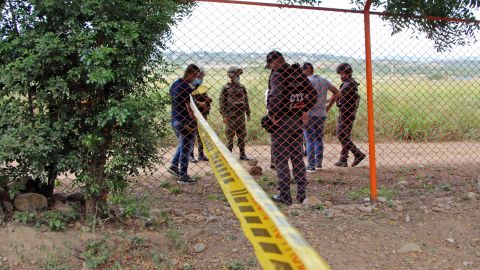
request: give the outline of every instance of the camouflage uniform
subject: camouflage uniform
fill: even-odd
[[[237,136],[240,155],[240,159],[248,160],[245,154],[245,141],[247,133],[245,116],[250,117],[250,112],[246,88],[242,84],[230,82],[223,86],[220,97],[220,113],[226,121],[226,127],[227,147],[231,152],[233,149],[233,140],[235,135]],[[227,75],[232,79],[234,79],[243,73],[242,69],[236,67],[232,67],[228,69]]]

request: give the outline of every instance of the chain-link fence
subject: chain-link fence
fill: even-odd
[[[203,69],[204,76],[192,76],[185,81],[195,88],[192,95],[213,129],[240,160],[256,159],[264,171],[277,169],[278,178],[290,178],[287,162],[290,157],[295,178],[304,178],[300,172],[306,164],[307,174],[322,170],[338,170],[337,167],[351,166],[368,167],[368,147],[364,31],[363,14],[201,2],[190,16],[173,30],[171,43],[164,53],[165,58],[174,69],[166,77],[163,91],[167,93],[174,81],[183,76],[188,64],[194,64]],[[454,48],[442,53],[435,50],[432,42],[422,38],[414,39],[409,31],[391,37],[389,28],[377,17],[372,17],[372,55],[377,165],[381,176],[382,169],[390,167],[420,166],[478,166],[480,161],[480,78],[477,71],[480,66],[480,48],[478,44]],[[287,64],[299,63],[298,71],[311,81],[320,100],[306,118],[293,112],[279,95],[275,97],[269,109],[277,109],[274,118],[282,132],[271,135],[261,126],[261,120],[267,113],[267,93],[272,90],[272,77],[278,72],[276,80],[287,80],[291,72],[279,62],[275,68],[266,68],[268,51],[280,51]],[[173,130],[162,153],[165,162],[154,176],[167,175],[167,170],[174,168],[173,174],[180,174],[180,152],[172,164],[178,141]],[[202,152],[200,141],[196,140],[193,153],[189,156],[188,175],[203,175],[211,171]],[[182,142],[191,145],[193,135]],[[303,163],[297,150],[306,156]],[[274,61],[279,57],[274,56],[269,60]],[[280,120],[287,114],[288,120]],[[350,65],[339,66],[342,62]]]

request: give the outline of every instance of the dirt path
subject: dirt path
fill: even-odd
[[[476,164],[480,164],[480,143],[476,142],[451,142],[429,143],[409,143],[394,142],[390,143],[376,143],[376,154],[377,168],[380,170],[391,167],[412,166],[468,166]],[[247,152],[250,157],[257,159],[262,167],[268,168],[270,164],[270,146],[266,145],[261,145],[257,146],[247,146]],[[338,156],[341,148],[339,144],[329,143],[325,143],[324,160],[323,166],[328,169],[334,169],[333,163],[338,160]],[[205,162],[201,162],[196,164],[190,164],[189,170],[192,175],[201,175],[211,173],[209,164]],[[172,148],[163,150],[162,154],[164,162],[168,164],[175,150]],[[159,165],[156,169],[155,176],[167,175],[165,166]],[[368,152],[368,144],[358,144],[358,147],[366,153]],[[358,167],[369,167],[369,162],[368,158]],[[234,156],[239,155],[234,149]]]
[[[479,153],[471,149],[478,149],[479,144],[453,144],[441,151],[441,156],[431,154],[438,149],[438,144],[400,144],[378,145],[378,156],[389,153],[390,162],[378,160],[382,167],[379,176],[379,194],[387,201],[373,204],[363,200],[368,197],[368,162],[357,168],[334,168],[328,165],[323,171],[310,174],[308,192],[309,204],[280,207],[290,220],[334,269],[480,269],[480,188],[476,186],[480,178]],[[128,193],[146,197],[151,208],[162,212],[163,218],[153,226],[146,228],[139,222],[128,220],[121,224],[106,221],[94,232],[86,232],[85,224],[73,224],[66,232],[52,233],[24,226],[12,221],[0,227],[0,257],[8,257],[7,261],[2,263],[13,269],[45,269],[53,254],[60,260],[66,261],[69,267],[52,269],[82,269],[87,259],[80,254],[86,250],[87,242],[92,239],[109,243],[105,248],[111,254],[107,262],[97,269],[260,269],[250,244],[243,235],[238,222],[225,200],[214,178],[207,171],[198,184],[190,186],[180,186],[172,179],[165,176],[151,176],[147,179],[139,179],[139,184]],[[270,194],[275,193],[275,178],[270,170],[266,170],[265,174],[256,180]],[[467,150],[473,154],[463,156],[464,166],[454,166],[443,157],[448,156],[459,158]],[[133,245],[135,237],[145,239],[141,246]],[[336,156],[327,152],[326,165]],[[414,165],[417,160],[429,161],[420,166]],[[206,168],[206,163],[192,167]],[[265,156],[261,162],[268,164],[268,160]],[[264,153],[268,148],[264,147],[259,150]],[[68,256],[59,256],[64,251]]]

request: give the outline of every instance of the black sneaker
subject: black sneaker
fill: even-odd
[[[342,161],[340,160],[335,163],[334,164],[335,166],[340,167],[348,167],[347,161]]]
[[[199,155],[198,160],[201,161],[209,161],[209,159],[204,155]]]
[[[276,169],[275,165],[271,164],[270,167],[271,170],[276,170]]]
[[[322,170],[322,165],[317,165],[315,166],[316,170]]]
[[[193,184],[197,182],[198,180],[187,175],[185,176],[181,176],[179,180],[177,182],[181,184]]]
[[[297,196],[297,199],[298,203],[303,204],[303,203],[306,199],[306,196]]]
[[[357,165],[366,158],[366,154],[361,153],[360,155],[356,156],[354,160],[351,165],[353,167],[355,167]]]
[[[249,158],[244,154],[241,154],[239,158],[240,160],[247,161],[251,159]]]
[[[315,172],[316,170],[314,166],[307,166],[306,169],[307,172]]]
[[[194,157],[190,157],[189,160],[189,162],[194,163],[198,163],[198,162]]]
[[[279,195],[273,195],[272,198],[273,201],[275,202],[284,204],[288,206],[292,205],[292,199],[290,198],[286,198],[282,197]]]
[[[171,167],[168,168],[167,172],[168,172],[173,175],[177,177],[180,177],[179,169],[176,167],[171,166]]]

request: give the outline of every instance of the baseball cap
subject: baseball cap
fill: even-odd
[[[276,50],[272,51],[267,54],[266,61],[267,62],[265,68],[269,68],[269,65],[275,60],[281,58],[283,58],[283,55],[278,51],[274,51]]]

